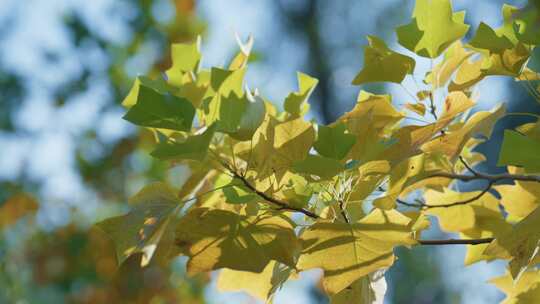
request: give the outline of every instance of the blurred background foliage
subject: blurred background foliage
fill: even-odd
[[[226,296],[217,293],[211,276],[186,277],[182,257],[163,267],[157,263],[141,270],[136,255],[118,267],[109,239],[91,226],[94,222],[126,211],[126,199],[149,181],[166,180],[173,185],[181,185],[188,175],[183,167],[170,167],[149,157],[148,148],[153,139],[150,133],[132,128],[121,119],[124,111],[120,103],[138,74],[160,77],[170,64],[169,47],[171,43],[192,41],[201,34],[203,42],[204,65],[220,65],[236,51],[234,32],[243,38],[253,32],[255,39],[255,55],[248,74],[250,86],[260,88],[263,94],[280,106],[288,92],[294,90],[296,69],[320,79],[311,102],[311,116],[322,123],[329,123],[352,107],[359,89],[349,85],[355,73],[360,69],[365,35],[373,33],[395,45],[394,28],[408,20],[414,1],[388,0],[345,1],[301,0],[258,1],[224,0],[103,0],[97,1],[39,0],[0,0],[0,208],[15,219],[24,207],[35,212],[14,223],[0,218],[0,303],[191,303],[254,302],[238,294]],[[491,303],[503,297],[493,288],[485,287],[484,279],[503,269],[484,265],[460,273],[463,250],[424,248],[398,251],[398,262],[388,273],[387,303],[457,303],[474,294],[474,303]],[[494,78],[486,81],[489,91],[479,88],[481,109],[492,108],[496,103],[505,102],[509,112],[540,112],[540,108],[519,84]],[[500,23],[500,9],[503,2],[524,7],[525,1],[481,0],[477,1],[455,0],[455,10],[467,9],[467,22],[476,27],[481,20],[496,26]],[[275,302],[322,303],[328,302],[318,284],[318,273],[309,273],[278,295]],[[527,117],[507,117],[496,126],[494,138],[480,148],[492,159],[499,143],[501,130],[525,122]],[[363,89],[375,92],[390,91],[398,100],[408,98],[402,88],[368,84]],[[489,172],[501,170],[488,160],[484,169]],[[540,67],[540,56],[536,54],[531,64]]]

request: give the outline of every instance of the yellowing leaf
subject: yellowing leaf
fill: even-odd
[[[338,121],[344,123],[347,127],[348,131],[356,137],[356,141],[350,153],[352,158],[363,161],[368,161],[387,148],[383,136],[385,130],[396,124],[403,118],[403,114],[399,113],[393,106],[389,95],[376,95],[363,91],[361,91],[358,97],[357,103],[351,111],[344,114]]]
[[[38,204],[34,199],[29,196],[25,194],[19,194],[11,197],[6,200],[0,207],[0,229],[3,229],[15,223],[16,221],[25,216],[36,212],[38,208]]]
[[[303,251],[298,261],[297,267],[301,270],[316,268],[322,268],[324,272],[323,284],[328,294],[333,295],[343,290],[365,275],[380,269],[389,267],[394,262],[393,247],[400,245],[411,245],[415,243],[411,236],[411,232],[408,226],[410,219],[394,210],[386,211],[376,209],[357,223],[352,224],[338,223],[316,223],[305,230],[301,235]]]
[[[512,231],[496,239],[486,248],[484,254],[500,258],[510,259],[510,271],[514,279],[519,279],[520,275],[526,270],[528,266],[533,264],[536,258],[537,261],[540,248],[540,229],[538,229],[540,222],[540,208],[537,208],[521,221],[515,225]]]
[[[171,49],[172,64],[171,68],[166,71],[166,73],[169,83],[177,86],[182,84],[184,80],[182,80],[184,73],[197,71],[202,56],[200,52],[200,37],[195,42],[187,44],[172,44]]]
[[[287,97],[284,102],[284,109],[289,113],[295,116],[302,115],[308,111],[309,107],[307,101],[309,97],[315,88],[318,82],[318,80],[306,74],[298,72],[297,74],[298,80],[298,84],[299,88],[298,92],[290,93]]]
[[[296,276],[296,272],[289,267],[271,260],[261,273],[257,273],[246,271],[239,271],[228,269],[226,268],[220,271],[217,281],[217,287],[219,291],[244,291],[254,297],[263,301],[271,300],[274,295],[289,278],[293,278]]]
[[[354,79],[351,84],[358,85],[374,82],[388,82],[401,83],[407,74],[411,74],[414,72],[415,62],[412,58],[393,51],[380,39],[374,36],[367,36],[369,46],[365,47],[364,52],[364,67]]]
[[[421,146],[422,151],[432,153],[439,152],[445,154],[450,159],[456,159],[462,152],[465,146],[472,137],[480,135],[484,138],[490,138],[493,126],[505,114],[505,110],[504,106],[500,106],[490,111],[483,111],[474,113],[471,117],[466,120],[465,124],[454,130],[448,131]]]
[[[521,277],[516,283],[513,279],[510,273],[493,279],[489,281],[503,291],[507,296],[501,304],[523,304],[534,303],[540,300],[538,289],[540,286],[540,270],[534,271],[527,271],[523,273]],[[529,297],[533,295],[537,296],[534,300]]]
[[[507,220],[511,222],[520,221],[537,208],[540,204],[540,184],[535,182],[529,182],[515,181],[515,185],[505,184],[493,186],[501,197],[500,202],[504,208],[506,213],[508,213]],[[520,170],[514,167],[509,167],[508,170],[510,174],[523,174],[523,169]]]
[[[432,71],[427,74],[425,79],[426,83],[432,84],[434,88],[438,88],[444,86],[450,79],[456,70],[460,67],[463,62],[473,55],[473,52],[467,51],[463,46],[460,40],[455,42],[445,51],[443,60],[432,69]]]
[[[408,49],[423,57],[436,58],[453,42],[464,36],[468,30],[469,26],[463,23],[464,14],[460,13],[453,13],[451,4],[449,0],[417,0],[413,14],[413,19],[411,23],[397,28],[396,30],[398,37],[399,43]]]
[[[351,303],[366,304],[383,304],[384,298],[386,292],[387,286],[384,276],[384,270],[380,270],[361,278],[342,291],[330,297],[330,304],[347,304]]]
[[[179,221],[176,230],[176,242],[183,252],[190,257],[187,266],[188,273],[193,274],[223,268],[229,268],[234,270],[255,272],[259,273],[263,271],[270,261],[277,261],[294,268],[295,258],[299,249],[293,225],[289,220],[275,214],[268,213],[255,216],[248,216],[240,215],[230,211],[216,209],[198,208],[192,210]]]
[[[144,266],[149,263],[156,250],[160,244],[165,234],[169,233],[167,225],[173,220],[176,209],[183,206],[176,196],[173,190],[163,183],[156,182],[145,187],[130,199],[131,211],[125,215],[115,217],[107,219],[97,224],[97,226],[107,233],[115,242],[117,257],[120,264],[124,261],[131,255],[135,253],[143,253],[141,264]],[[173,244],[165,244],[169,247]]]
[[[420,103],[407,103],[406,105],[405,103],[405,108],[421,116],[424,116],[426,111],[426,107],[424,104]]]

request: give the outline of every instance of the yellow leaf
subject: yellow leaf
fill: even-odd
[[[382,304],[383,302],[387,287],[386,281],[384,276],[385,270],[380,270],[363,277],[355,282],[345,289],[338,293],[330,297],[330,304],[347,304],[351,303],[368,304]]]
[[[261,273],[255,273],[247,271],[239,271],[228,269],[226,268],[220,271],[217,281],[217,287],[219,291],[243,291],[254,297],[263,301],[271,301],[273,296],[282,286],[288,279],[297,277],[297,274],[294,270],[287,266],[274,261],[270,261]]]
[[[406,105],[405,103],[405,108],[421,116],[424,116],[426,111],[426,107],[424,104],[420,103],[407,103]]]
[[[501,304],[520,304],[537,303],[540,299],[539,286],[540,288],[540,270],[535,271],[527,271],[523,273],[519,281],[515,282],[509,273],[503,276],[495,278],[489,281],[503,291],[507,296]],[[528,300],[532,300],[530,296],[535,296],[534,301],[525,301]]]
[[[368,215],[358,222],[353,224],[337,223],[316,223],[305,230],[301,236],[303,250],[297,265],[298,269],[303,270],[314,268],[322,268],[324,272],[323,284],[328,294],[333,295],[341,291],[362,277],[382,268],[386,268],[392,265],[394,261],[393,248],[399,245],[411,245],[416,243],[411,236],[411,231],[409,225],[410,219],[395,210],[385,211],[376,208]]]
[[[515,280],[518,280],[520,276],[529,266],[537,263],[540,249],[540,229],[538,229],[540,222],[540,208],[537,208],[521,221],[515,225],[511,231],[493,241],[486,249],[484,254],[496,257],[510,260],[510,272]]]
[[[297,239],[293,229],[293,224],[287,219],[279,215],[267,213],[254,216],[247,216],[224,210],[202,208],[198,208],[191,211],[179,220],[176,230],[176,242],[183,252],[190,257],[187,266],[187,272],[191,274],[223,268],[228,268],[241,271],[262,272],[271,260],[277,261],[293,267],[296,255],[299,251]]]
[[[426,77],[426,83],[430,83],[436,88],[444,86],[455,72],[465,60],[469,58],[474,53],[469,51],[463,48],[462,42],[458,40],[451,45],[448,50],[445,51],[443,60],[433,68],[433,69]]]

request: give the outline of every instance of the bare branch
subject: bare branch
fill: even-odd
[[[495,239],[493,238],[483,238],[481,239],[452,239],[430,240],[418,240],[419,245],[475,245],[486,244],[490,243]]]

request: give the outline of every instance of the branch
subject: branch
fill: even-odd
[[[341,199],[339,202],[339,204],[340,212],[343,218],[346,223],[350,223],[350,222],[346,213],[345,206],[344,207],[344,203]]]
[[[299,212],[304,214],[309,217],[316,219],[320,218],[318,215],[308,210],[301,208],[292,206],[285,202],[270,196],[267,194],[258,190],[242,175],[228,166],[226,166],[232,174],[244,184],[244,186],[263,199],[268,202],[274,204],[278,206],[277,210],[287,210],[295,212]]]
[[[418,240],[419,245],[475,245],[486,244],[490,243],[495,239],[493,238],[483,238],[481,239],[452,239],[430,240]]]

